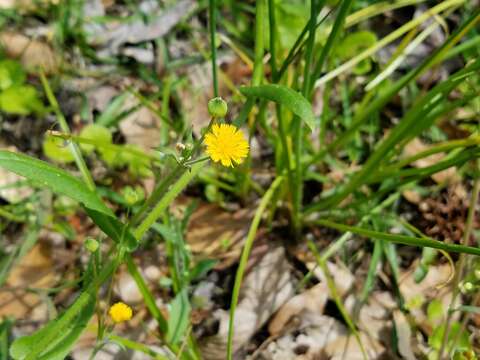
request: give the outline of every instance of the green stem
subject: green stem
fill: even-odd
[[[64,133],[70,134],[71,132],[67,122],[54,95],[52,90],[46,77],[43,71],[41,69],[40,73],[40,78],[45,91],[46,96],[56,115],[60,127]],[[86,184],[90,190],[95,191],[96,187],[92,177],[87,167],[80,150],[76,144],[70,141],[69,147],[74,157],[75,162],[83,177]]]
[[[275,0],[268,0],[269,25],[269,29],[270,51],[270,63],[272,79],[276,79],[277,77],[276,47],[277,38],[276,29],[276,25],[275,4]]]
[[[477,176],[474,183],[467,218],[464,235],[462,241],[462,246],[467,247],[473,227],[473,218],[474,220],[480,189],[480,178]],[[449,309],[453,309],[459,294],[459,283],[464,277],[464,273],[466,268],[467,258],[465,254],[461,254],[457,264],[454,278],[452,282],[453,286],[453,290],[452,299],[451,298]],[[442,343],[438,353],[438,359],[441,360],[448,342],[448,337],[452,321],[452,316],[453,312],[449,310],[445,324],[445,331],[443,335]]]
[[[157,322],[162,335],[166,334],[168,329],[167,321],[165,319],[157,305],[153,296],[139,271],[130,254],[127,254],[125,258],[126,265],[130,274],[135,281],[144,299],[145,304],[153,317]]]
[[[127,348],[137,351],[142,352],[148,355],[152,358],[156,360],[169,360],[169,358],[163,355],[152,350],[147,346],[141,343],[137,342],[112,334],[111,333],[108,337],[108,338],[122,345]]]
[[[210,32],[211,54],[212,66],[213,88],[215,98],[219,95],[218,86],[217,66],[216,59],[217,59],[216,52],[216,42],[215,38],[216,28],[216,0],[209,0],[209,17],[210,21],[209,26]]]
[[[318,61],[313,72],[313,77],[314,81],[312,81],[307,89],[308,99],[313,90],[315,81],[321,74],[323,70],[323,67],[328,55],[339,37],[344,26],[345,20],[349,12],[354,0],[344,0],[341,4],[339,11],[337,15],[332,29],[330,33],[326,43],[323,48]]]
[[[252,86],[257,86],[261,84],[263,77],[263,67],[264,45],[265,20],[266,14],[266,0],[256,0],[256,13],[255,44],[254,63],[254,67],[252,77]]]
[[[236,275],[235,280],[230,307],[230,313],[228,333],[227,344],[227,360],[232,360],[233,352],[234,319],[235,312],[238,301],[241,285],[252,246],[263,214],[275,192],[282,182],[284,178],[281,176],[276,178],[261,200],[251,224],[247,236],[240,260]]]
[[[197,163],[187,172],[183,172],[182,176],[181,176],[163,196],[152,210],[140,224],[132,233],[139,242],[145,233],[160,217],[173,200],[189,183],[199,172],[203,167],[206,163]]]

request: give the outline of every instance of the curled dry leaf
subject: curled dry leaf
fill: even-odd
[[[348,332],[344,325],[334,318],[306,311],[299,315],[299,326],[284,334],[280,337],[269,343],[260,352],[260,356],[256,359],[281,360],[308,360],[329,358],[325,351],[325,347],[330,343],[334,342],[338,339],[347,336]]]
[[[59,60],[49,44],[39,40],[31,39],[25,35],[13,32],[6,31],[1,33],[0,34],[0,44],[8,56],[17,59],[19,59],[25,69],[30,72],[34,72],[41,68],[47,74],[56,72],[59,66]]]
[[[278,247],[268,252],[255,266],[245,278],[243,283],[239,302],[234,316],[234,328],[235,332],[233,343],[234,351],[236,351],[250,339],[258,329],[262,327],[271,315],[293,295],[294,289],[290,266],[285,256],[285,249]],[[225,359],[229,319],[229,312],[220,309],[214,315],[219,321],[219,329],[216,335],[204,339],[200,343],[201,350],[205,359],[216,360],[221,360]]]
[[[271,321],[268,328],[271,335],[275,336],[281,333],[292,318],[300,314],[305,311],[318,315],[323,314],[325,306],[329,297],[328,288],[325,282],[323,282],[316,285],[300,294],[295,296],[282,306]]]
[[[392,323],[391,319],[393,309],[397,308],[397,305],[391,294],[388,292],[375,291],[370,295],[367,302],[361,306],[358,312],[358,317],[356,324],[363,333],[372,339],[374,339],[383,343],[390,343],[390,334],[392,327]],[[353,314],[356,303],[356,296],[352,294],[345,301],[345,307],[350,314]]]
[[[327,266],[333,278],[335,285],[340,296],[345,295],[353,286],[355,282],[355,278],[348,268],[342,264],[336,264],[332,262],[327,262]],[[321,281],[326,283],[326,278],[324,273],[321,268],[317,266],[316,262],[308,262],[305,264],[309,270],[314,269],[314,273],[315,277]]]

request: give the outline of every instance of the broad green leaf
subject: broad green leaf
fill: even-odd
[[[124,244],[127,248],[127,249],[131,251],[135,250],[138,245],[137,241],[130,231],[128,227],[116,218],[97,211],[89,208],[85,208],[88,215],[101,230],[111,238],[111,239],[120,244]]]
[[[48,135],[46,135],[43,142],[43,151],[44,155],[55,162],[65,164],[74,162],[75,160],[74,156],[71,150],[66,141],[60,138]]]
[[[471,346],[469,339],[469,334],[466,330],[462,329],[461,325],[457,322],[453,322],[448,334],[447,345],[447,350],[464,351],[469,350]],[[446,324],[443,325],[436,327],[431,335],[428,340],[429,345],[433,348],[437,350],[441,348],[444,336]],[[455,349],[452,349],[452,347],[455,343]]]
[[[35,360],[62,360],[66,358],[73,346],[93,315],[95,310],[95,296],[92,295],[84,306],[79,310],[73,307],[73,306],[58,318],[53,320],[32,335],[22,337],[14,341],[10,349],[10,355],[15,360],[24,360],[31,356],[32,352],[37,352],[34,356]],[[38,351],[38,345],[41,340],[50,335],[52,339],[45,348]],[[76,314],[71,313],[76,310]],[[66,318],[71,321],[65,321]]]
[[[0,90],[6,89],[14,85],[20,85],[24,83],[26,79],[26,74],[18,61],[7,59],[0,61]]]
[[[187,290],[186,288],[179,292],[172,302],[169,314],[168,325],[168,329],[166,339],[167,343],[174,345],[181,341],[186,330],[187,330],[189,323],[189,319],[191,308],[188,298],[187,294]]]
[[[437,299],[433,299],[428,305],[427,310],[427,316],[429,321],[432,322],[434,321],[442,318],[444,313],[443,310],[443,305],[441,301]]]
[[[312,110],[311,104],[306,100],[304,96],[290,88],[282,85],[272,84],[247,87],[241,87],[239,92],[248,97],[255,97],[270,100],[284,106],[305,121],[308,127],[313,130],[316,124],[315,117]]]
[[[336,48],[336,53],[343,62],[353,57],[359,53],[372,46],[377,42],[377,36],[373,32],[364,30],[352,33],[346,36],[342,41]],[[371,69],[371,59],[367,58],[358,63],[354,68],[353,71],[356,75],[362,75],[369,72]]]
[[[31,180],[40,185],[49,188],[55,193],[65,195],[81,203],[87,208],[91,209],[108,216],[113,217],[113,212],[105,205],[97,194],[89,190],[81,180],[73,176],[67,172],[48,163],[29,156],[4,150],[0,150],[0,166],[19,175]]]
[[[14,85],[0,92],[0,110],[7,113],[21,115],[27,115],[33,112],[41,112],[44,110],[44,106],[38,97],[38,93],[34,87],[29,85]]]
[[[105,127],[101,125],[95,124],[91,124],[84,127],[80,133],[80,137],[85,139],[92,140],[99,143],[108,144],[112,143],[112,135],[110,131]],[[80,143],[80,147],[85,154],[89,154],[94,151],[95,145],[83,143]]]

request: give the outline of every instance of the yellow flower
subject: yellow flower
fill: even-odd
[[[210,156],[213,161],[218,162],[220,161],[223,166],[229,166],[233,167],[234,163],[239,164],[247,157],[249,149],[249,145],[242,132],[238,130],[235,126],[227,124],[214,124],[210,132],[206,134],[205,139],[206,149],[206,153]]]
[[[130,307],[126,304],[122,302],[118,302],[111,306],[109,310],[109,314],[112,319],[115,323],[118,323],[130,320],[132,317],[133,312],[132,311],[131,307]]]

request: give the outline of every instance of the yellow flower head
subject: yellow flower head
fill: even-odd
[[[220,162],[224,166],[229,166],[233,167],[234,163],[239,164],[247,157],[249,149],[249,145],[243,133],[234,126],[229,124],[214,124],[210,132],[205,135],[206,152],[214,162]]]
[[[109,314],[112,319],[115,323],[118,323],[130,320],[132,318],[133,312],[131,308],[126,304],[122,302],[118,302],[111,306],[109,310]]]

